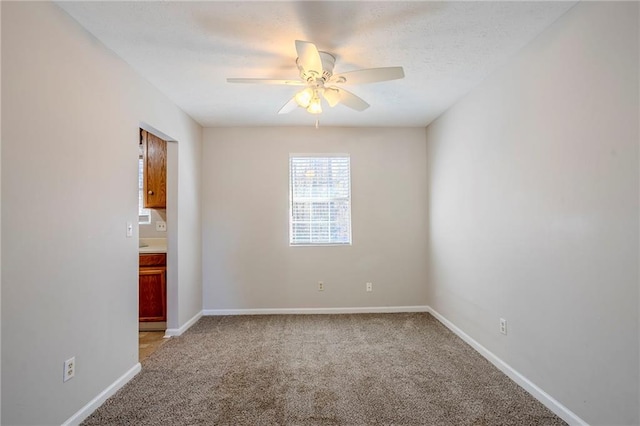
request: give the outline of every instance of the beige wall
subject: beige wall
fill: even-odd
[[[424,129],[400,128],[389,129],[315,128],[311,125],[307,128],[205,129],[203,155],[203,234],[204,309],[371,307],[424,305],[426,301],[426,165]],[[347,153],[351,155],[352,189],[352,225],[353,245],[348,247],[290,247],[288,237],[288,153]],[[365,292],[365,282],[373,282],[374,292]],[[317,292],[317,283],[321,279],[325,284],[325,291]]]
[[[167,222],[167,214],[166,209],[150,209],[150,217],[151,219],[149,224],[139,224],[139,238],[167,238],[167,231],[156,231],[156,221],[164,221],[167,225],[168,229],[169,225]]]
[[[175,263],[172,269],[177,276],[171,326],[178,327],[201,310],[200,169],[201,129],[198,125],[51,2],[2,2],[2,255],[2,424],[61,424],[137,364],[137,236],[125,238],[126,222],[137,223],[137,186],[138,128],[145,122],[179,143],[179,165],[175,186],[178,197],[175,209]],[[63,360],[76,356],[76,375],[70,382],[62,383]]]
[[[638,424],[639,378],[638,277],[638,172],[639,69],[638,64],[638,3],[580,2],[508,64],[427,128],[430,198],[430,233],[429,302],[437,311],[590,424]],[[498,333],[499,317],[508,319],[508,336]]]

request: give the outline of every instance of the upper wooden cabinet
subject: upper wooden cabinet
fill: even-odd
[[[167,146],[167,142],[148,132],[141,130],[141,140],[143,148],[144,178],[143,177],[144,199],[144,208],[166,208],[166,182]]]

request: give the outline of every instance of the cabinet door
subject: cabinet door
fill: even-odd
[[[141,268],[139,271],[139,321],[166,321],[166,268]]]
[[[144,198],[144,208],[166,208],[166,174],[167,152],[167,142],[146,131],[141,131],[142,135],[144,163],[144,171],[143,184],[145,197]]]

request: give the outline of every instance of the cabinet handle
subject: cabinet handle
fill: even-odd
[[[153,195],[153,191],[151,190],[149,190],[148,193],[148,195]]]

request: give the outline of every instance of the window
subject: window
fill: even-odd
[[[151,224],[151,214],[150,209],[144,208],[143,180],[144,172],[144,164],[142,154],[139,157],[139,172],[138,176],[139,198],[139,224]]]
[[[351,210],[350,187],[350,158],[348,154],[320,155],[297,155],[291,154],[289,164],[290,188],[290,245],[351,245]]]

